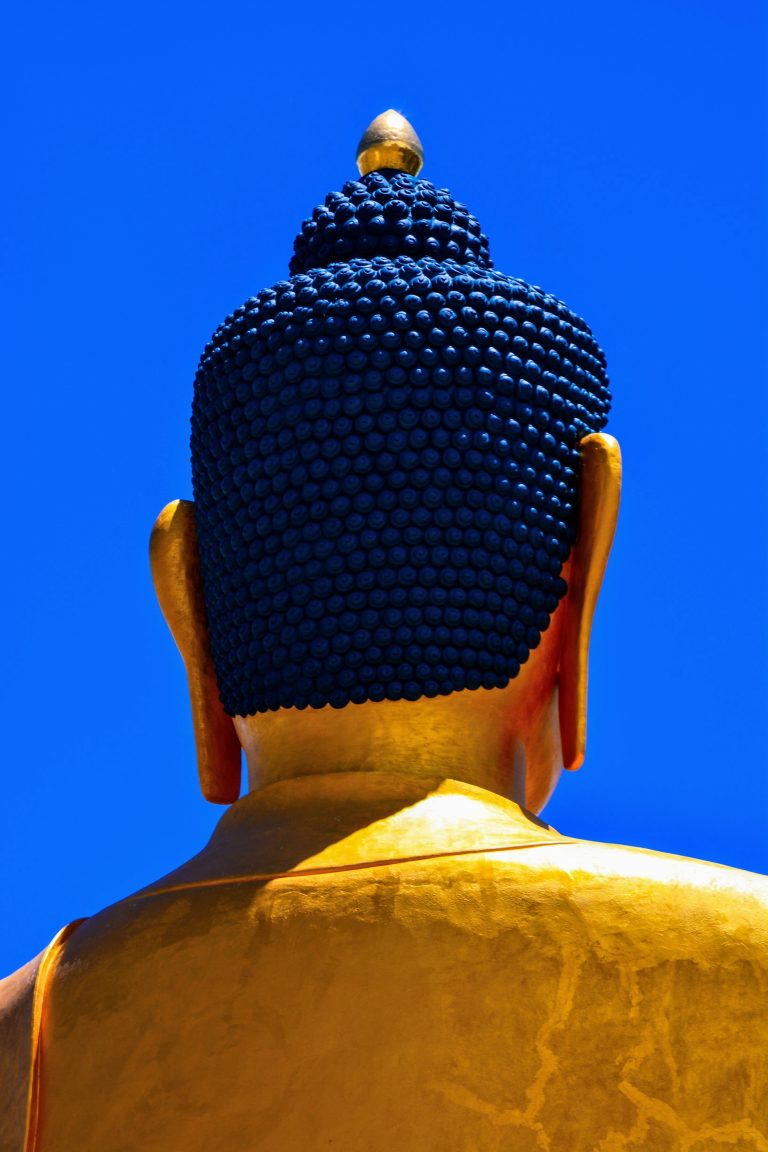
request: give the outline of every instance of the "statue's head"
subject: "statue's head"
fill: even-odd
[[[586,324],[553,296],[494,270],[480,224],[446,192],[417,177],[421,149],[408,124],[385,113],[361,141],[360,179],[331,194],[301,227],[287,279],[249,299],[222,323],[203,352],[195,383],[191,441],[195,506],[168,506],[155,534],[154,563],[161,600],[189,669],[204,784],[214,799],[234,799],[240,738],[248,752],[290,723],[304,725],[311,748],[386,717],[414,731],[439,715],[467,724],[490,712],[507,739],[510,773],[527,772],[528,805],[542,806],[563,763],[575,768],[583,757],[587,643],[591,616],[612,536],[618,500],[619,463],[616,442],[602,435],[610,402],[604,357]]]

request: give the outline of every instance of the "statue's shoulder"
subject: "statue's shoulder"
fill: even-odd
[[[607,885],[615,892],[619,890],[635,893],[652,891],[670,911],[683,908],[689,899],[698,905],[708,904],[722,909],[744,907],[756,910],[758,906],[768,907],[768,877],[722,864],[638,847],[588,841],[576,841],[564,846],[566,858],[578,875],[594,884]]]
[[[28,1117],[36,1114],[38,1042],[44,995],[50,975],[58,960],[66,941],[83,921],[75,920],[60,930],[45,949],[20,969],[0,981],[0,1152],[19,1152],[27,1146],[26,1138]]]
[[[111,1148],[110,1135],[130,1124],[136,1147],[315,1147],[314,1134],[338,1131],[338,1101],[351,1086],[367,1131],[389,1135],[388,1118],[422,1116],[423,1127],[402,1147],[449,1148],[455,1131],[479,1148],[488,1115],[569,1135],[557,1147],[618,1147],[631,1132],[649,1148],[698,1146],[741,1131],[762,1133],[768,1123],[768,1020],[764,1009],[768,978],[768,883],[760,877],[725,867],[635,849],[568,840],[541,826],[511,847],[494,834],[486,847],[457,848],[309,867],[265,875],[174,881],[129,897],[85,922],[67,943],[48,988],[45,1123],[66,1150]],[[304,1107],[278,1115],[273,1100],[300,1099]],[[371,1076],[370,1052],[392,1076]],[[400,1076],[403,1050],[418,1074]],[[158,1093],[157,1067],[170,1070]]]
[[[550,922],[572,919],[579,921],[587,937],[604,939],[606,949],[630,953],[638,962],[688,958],[718,967],[734,963],[748,963],[768,974],[768,877],[715,863],[633,847],[585,841],[562,841],[525,852],[501,853],[492,866],[512,904],[534,900]]]
[[[44,950],[34,959],[0,982],[0,1151],[14,1152],[22,1147],[25,1129],[29,1079],[31,1066],[34,996],[37,975],[45,954]]]

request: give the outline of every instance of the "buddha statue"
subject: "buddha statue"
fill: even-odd
[[[204,350],[196,379],[192,425],[193,502],[175,501],[160,514],[151,539],[151,562],[158,599],[187,668],[201,787],[211,801],[229,805],[206,848],[173,873],[59,934],[43,955],[0,985],[0,1149],[4,1152],[567,1152],[745,1152],[768,1148],[768,883],[729,867],[561,835],[539,817],[563,769],[576,770],[585,756],[588,637],[618,512],[621,466],[617,442],[604,432],[610,399],[603,355],[586,324],[552,295],[493,270],[487,240],[466,208],[419,176],[422,148],[410,124],[388,112],[371,124],[358,149],[359,176],[315,210],[296,240],[289,278],[252,298],[227,318]],[[242,752],[247,762],[248,792],[239,799]]]

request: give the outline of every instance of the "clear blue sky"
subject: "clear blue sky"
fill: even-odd
[[[625,492],[617,540],[597,618],[592,652],[589,747],[584,769],[564,779],[545,816],[570,835],[646,846],[768,872],[765,724],[767,708],[766,261],[766,8],[757,0],[650,0],[644,3],[349,4],[17,4],[7,16],[2,58],[5,171],[2,184],[3,449],[2,679],[3,769],[0,974],[27,960],[67,921],[99,909],[172,867],[202,846],[220,812],[199,797],[183,669],[154,601],[146,554],[150,524],[167,499],[191,496],[187,421],[197,356],[219,319],[257,289],[285,276],[294,233],[316,202],[353,173],[356,140],[373,115],[392,105],[410,117],[426,145],[425,175],[467,203],[485,226],[497,267],[554,291],[588,319],[607,354],[616,399],[610,426],[625,450]]]

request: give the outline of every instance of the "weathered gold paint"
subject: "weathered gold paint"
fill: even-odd
[[[183,869],[80,926],[68,942],[47,999],[39,1152],[171,1150],[182,1152],[318,1152],[329,1147],[344,1152],[629,1152],[708,1152],[768,1148],[766,882],[738,871],[638,850],[565,840],[506,799],[459,781],[378,773],[337,774],[280,781],[244,798],[225,814],[208,848]]]
[[[357,148],[357,164],[361,175],[381,169],[394,169],[417,176],[423,165],[423,148],[420,140],[412,126],[402,115],[391,109],[375,117],[364,133]]]

